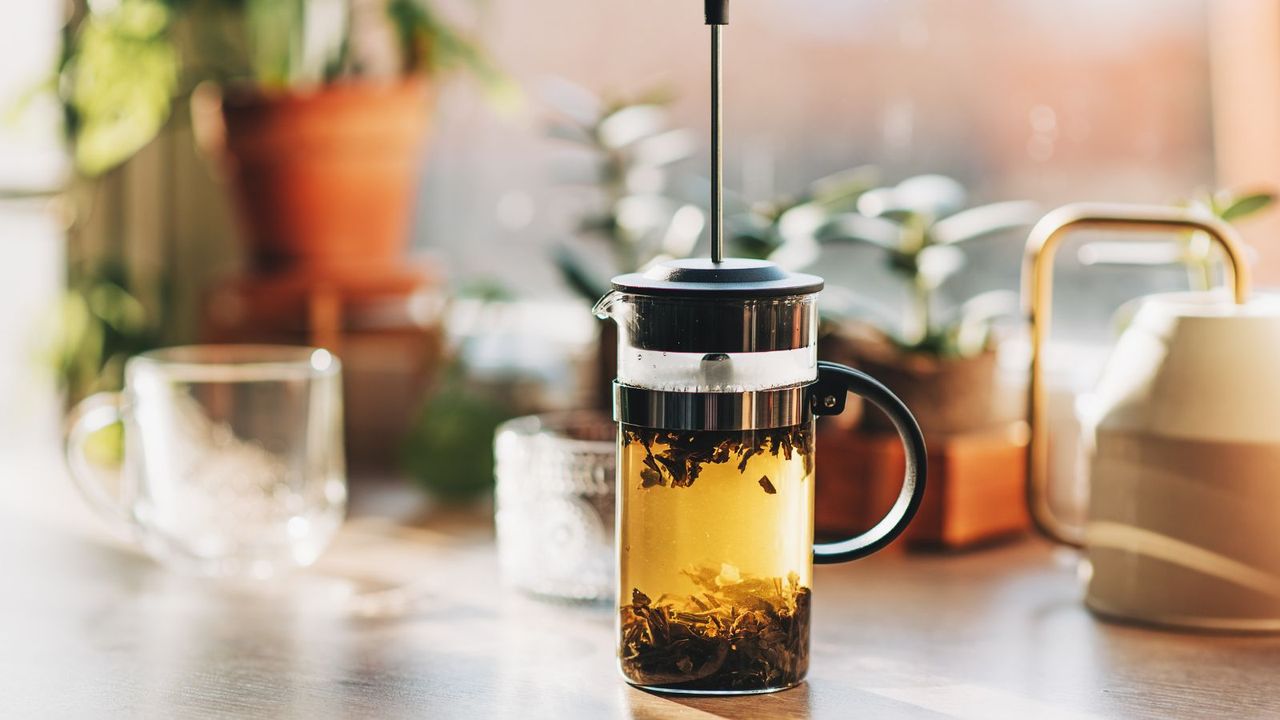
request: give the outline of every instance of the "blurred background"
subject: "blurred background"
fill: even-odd
[[[660,257],[706,252],[707,52],[700,7],[689,0],[607,3],[578,0],[296,0],[74,0],[6,5],[0,32],[0,392],[7,475],[19,477],[51,456],[63,407],[95,390],[118,386],[124,358],[151,347],[201,341],[308,343],[334,348],[347,364],[349,452],[356,472],[411,477],[440,497],[475,497],[488,491],[493,427],[516,414],[599,405],[609,342],[588,309],[609,276]],[[1021,329],[1006,292],[1018,289],[1022,241],[1042,211],[1074,199],[1195,204],[1240,222],[1266,285],[1280,277],[1275,220],[1264,195],[1280,176],[1280,6],[1266,0],[1005,1],[966,5],[937,0],[738,0],[727,46],[727,177],[733,250],[820,271],[831,281],[827,315],[835,338],[869,325],[901,352],[967,360],[1001,347],[1002,365],[1016,387]],[[1147,292],[1185,288],[1206,258],[1176,243],[1144,253],[1079,253],[1088,236],[1063,253],[1058,331],[1065,387],[1085,386],[1113,336],[1110,317],[1123,302]],[[921,228],[973,205],[1004,210],[970,219],[991,223],[960,255],[885,245],[871,236],[887,222]],[[960,343],[965,318],[979,317],[980,337]],[[968,316],[966,300],[993,298]]]

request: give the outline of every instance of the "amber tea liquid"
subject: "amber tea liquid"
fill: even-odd
[[[764,692],[792,686],[804,678],[808,663],[813,527],[813,423],[785,428],[726,432],[655,430],[623,424],[620,435],[619,602],[620,666],[631,683],[666,691],[704,693]]]

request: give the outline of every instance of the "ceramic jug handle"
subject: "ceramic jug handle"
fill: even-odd
[[[923,498],[927,465],[925,441],[916,420],[902,401],[880,382],[862,372],[834,363],[818,362],[818,379],[809,392],[811,406],[815,415],[837,415],[843,412],[848,392],[856,394],[873,404],[889,417],[902,440],[905,452],[906,469],[900,494],[890,511],[874,526],[862,534],[841,541],[814,544],[814,563],[825,564],[844,562],[867,556],[883,548],[900,535],[913,518]]]

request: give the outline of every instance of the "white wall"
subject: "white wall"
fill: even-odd
[[[64,237],[51,201],[16,201],[0,199],[0,482],[31,474],[32,463],[44,465],[56,461],[57,401],[52,380],[41,355],[51,339],[51,325],[62,284]],[[6,2],[0,12],[0,118],[5,118],[16,103],[50,74],[56,57],[61,7],[60,2]],[[49,190],[58,186],[66,166],[59,137],[58,112],[50,97],[34,101],[12,122],[0,121],[0,195],[21,191]]]

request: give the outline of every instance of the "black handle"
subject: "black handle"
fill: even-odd
[[[728,8],[729,0],[705,0],[705,13],[707,25],[725,25],[729,24],[729,13]]]
[[[916,420],[902,401],[880,382],[862,372],[834,363],[818,362],[818,380],[810,389],[810,403],[816,415],[837,415],[843,412],[848,392],[852,392],[869,401],[889,416],[903,442],[906,460],[906,470],[900,494],[893,507],[875,526],[860,535],[836,542],[814,544],[814,562],[820,564],[838,563],[862,558],[885,547],[903,532],[916,513],[923,498],[927,465],[925,441]]]

